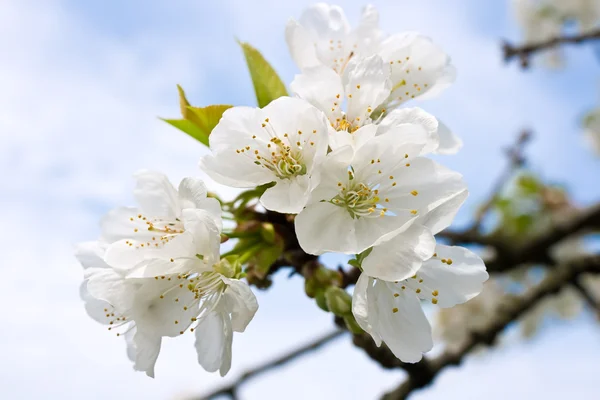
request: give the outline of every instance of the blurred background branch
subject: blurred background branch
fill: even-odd
[[[234,400],[237,399],[237,392],[241,386],[249,380],[254,378],[295,360],[312,352],[333,341],[343,335],[346,332],[342,330],[335,330],[289,352],[281,356],[248,370],[230,384],[215,390],[203,396],[190,398],[190,400],[196,399],[199,400],[209,400],[217,398],[221,396],[227,396]]]
[[[534,54],[552,49],[565,44],[582,44],[600,39],[600,27],[590,32],[583,33],[572,35],[557,36],[537,43],[532,43],[519,46],[515,46],[505,41],[503,45],[504,59],[507,63],[514,58],[518,58],[520,63],[523,68],[528,68],[530,64],[530,59]]]

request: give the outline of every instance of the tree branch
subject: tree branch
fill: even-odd
[[[525,130],[518,135],[516,142],[505,150],[509,162],[503,172],[496,181],[488,198],[479,208],[475,216],[473,224],[467,231],[474,233],[479,231],[484,218],[493,206],[498,197],[516,170],[525,164],[524,150],[525,146],[530,140],[532,135],[530,131]]]
[[[579,278],[573,281],[572,284],[575,288],[586,301],[595,313],[600,316],[600,303],[590,291],[582,284],[581,279],[583,277],[579,277]]]
[[[461,347],[455,351],[448,351],[433,360],[423,360],[416,365],[422,364],[420,368],[415,368],[416,373],[409,372],[409,378],[397,388],[383,396],[382,400],[399,400],[406,399],[413,391],[424,387],[432,383],[440,371],[449,366],[460,364],[466,355],[479,345],[491,345],[499,334],[510,324],[548,296],[556,293],[563,287],[576,281],[581,274],[588,273],[600,273],[600,255],[583,258],[555,268],[539,285],[531,289],[522,296],[515,296],[507,295],[494,314],[496,317],[484,327],[473,331]]]
[[[528,263],[545,263],[549,264],[553,262],[550,252],[550,248],[557,243],[576,233],[589,229],[600,229],[600,202],[582,212],[577,216],[570,220],[525,243],[520,246],[512,240],[494,235],[482,235],[476,232],[464,231],[448,231],[442,232],[437,236],[446,238],[454,244],[479,244],[494,247],[496,254],[496,259],[486,262],[487,271],[492,272],[506,272],[520,265]]]
[[[521,46],[514,46],[507,42],[503,43],[504,60],[508,62],[515,58],[519,58],[522,67],[526,69],[529,65],[529,59],[533,54],[544,51],[566,44],[580,44],[591,41],[600,39],[600,29],[595,30],[582,34],[555,37],[545,41]]]
[[[346,332],[339,330],[335,330],[304,345],[290,352],[258,366],[245,372],[236,380],[231,384],[215,390],[203,396],[189,399],[206,400],[213,399],[219,396],[227,395],[234,399],[239,388],[241,386],[249,380],[290,362],[313,351],[314,351],[338,338]]]

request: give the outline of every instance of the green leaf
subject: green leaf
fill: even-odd
[[[191,106],[185,95],[185,91],[177,84],[179,94],[180,110],[184,119],[162,119],[166,122],[189,135],[207,146],[209,145],[209,135],[217,124],[226,110],[232,107],[231,105],[213,105],[201,108]]]
[[[198,137],[194,136],[199,141],[208,146],[208,137],[212,131],[219,122],[224,112],[233,106],[229,105],[212,105],[201,108],[189,106],[187,108],[192,112],[193,118],[191,119],[198,127],[202,132],[202,136]]]
[[[287,91],[285,86],[271,65],[265,59],[259,51],[247,43],[243,42],[238,42],[243,50],[254,87],[259,108],[268,105],[271,101],[283,96],[288,96]]]

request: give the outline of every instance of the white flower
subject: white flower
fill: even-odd
[[[204,210],[207,216],[213,220],[219,232],[222,226],[220,204],[216,199],[207,197],[207,189],[200,179],[188,178],[183,179],[177,191],[163,174],[144,170],[134,174],[137,181],[134,191],[134,196],[140,207],[123,207],[112,210],[103,219],[101,223],[102,230],[101,241],[113,244],[107,248],[106,260],[112,267],[125,269],[133,267],[140,261],[145,258],[156,256],[170,257],[166,252],[176,256],[178,249],[176,242],[183,239],[177,237],[185,231],[186,215],[197,218],[195,213],[184,213],[185,209],[193,209]]]
[[[291,18],[286,27],[286,40],[293,59],[301,70],[323,65],[341,74],[349,60],[355,55],[367,56],[375,53],[384,34],[379,30],[379,17],[375,7],[369,5],[364,8],[360,24],[356,29],[352,30],[341,7],[322,3],[318,3],[307,8],[298,22]]]
[[[299,97],[308,101],[326,114],[333,129],[330,132],[330,146],[333,150],[348,144],[358,148],[376,135],[381,135],[403,124],[421,125],[429,133],[430,141],[424,151],[451,154],[459,150],[462,145],[461,141],[444,125],[439,123],[434,117],[417,108],[398,108],[389,113],[380,107],[389,97],[393,90],[392,77],[392,68],[377,55],[365,58],[354,57],[350,60],[343,74],[339,75],[329,67],[320,66],[307,69],[301,74],[296,76],[291,85],[292,91]],[[345,105],[346,110],[341,109]]]
[[[321,254],[328,251],[349,254],[356,254],[389,240],[401,232],[406,231],[415,220],[466,189],[460,174],[451,171],[424,157],[419,157],[428,141],[427,131],[410,127],[410,135],[398,137],[391,132],[375,137],[354,151],[349,145],[328,154],[321,168],[321,181],[314,190],[306,207],[295,219],[297,237],[302,248],[310,254]],[[410,141],[406,142],[400,139],[411,136]]]
[[[295,98],[283,97],[275,100],[262,109],[246,107],[234,107],[225,112],[221,120],[210,135],[210,147],[213,153],[201,159],[201,166],[216,181],[234,187],[254,187],[269,183],[275,183],[261,196],[261,202],[265,208],[282,213],[297,213],[302,209],[316,180],[315,171],[327,152],[329,124],[324,114],[305,101]]]
[[[286,39],[293,58],[300,69],[304,72],[316,67],[323,66],[338,74],[343,75],[353,58],[363,58],[376,54],[390,67],[391,91],[381,106],[389,110],[417,97],[425,98],[434,96],[450,85],[455,79],[456,72],[447,55],[428,38],[413,32],[401,33],[386,37],[378,27],[378,14],[374,6],[368,6],[364,9],[360,25],[354,30],[350,30],[349,24],[343,11],[340,7],[319,3],[308,8],[298,22],[290,19],[286,28]]]
[[[81,248],[78,255],[82,264],[90,264],[86,271],[87,291],[94,300],[88,300],[88,310],[93,303],[95,319],[98,319],[98,307],[102,306],[103,315],[111,330],[116,330],[118,335],[133,333],[131,347],[135,370],[145,371],[147,375],[154,376],[154,366],[160,351],[162,336],[172,337],[182,335],[186,330],[195,331],[198,361],[209,372],[220,370],[221,375],[226,375],[231,365],[231,345],[234,331],[243,332],[257,310],[258,306],[255,298],[248,286],[237,278],[240,272],[239,267],[224,260],[219,261],[218,246],[220,240],[219,231],[211,216],[204,211],[186,209],[182,214],[186,221],[183,232],[178,239],[185,238],[187,245],[179,258],[146,258],[130,271],[115,269],[103,263],[101,251]],[[187,214],[196,213],[196,220]]]
[[[372,336],[376,344],[380,347],[382,340],[401,361],[414,363],[422,359],[422,353],[429,351],[433,346],[431,327],[421,307],[420,300],[425,300],[443,307],[450,307],[465,302],[479,294],[482,289],[483,283],[488,277],[483,261],[475,254],[465,248],[437,245],[435,255],[423,264],[416,274],[410,278],[394,282],[388,282],[370,277],[365,273],[361,274],[354,290],[352,308],[357,323]]]

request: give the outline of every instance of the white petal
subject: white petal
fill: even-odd
[[[194,251],[194,237],[189,231],[175,236],[169,240],[166,244],[161,244],[157,247],[151,245],[149,246],[145,243],[134,243],[132,246],[132,240],[121,240],[112,244],[107,248],[104,259],[106,263],[112,267],[123,271],[132,269],[142,262],[150,259],[157,258],[164,260],[166,259],[184,257],[195,257],[196,253]]]
[[[325,37],[332,34],[346,34],[350,31],[350,26],[342,8],[335,5],[330,5],[323,3],[318,3],[310,6],[305,10],[299,20],[300,24],[310,30],[315,32],[321,37]]]
[[[406,143],[415,142],[419,143],[423,141],[423,134],[427,134],[427,140],[421,154],[430,153],[439,147],[440,138],[438,133],[439,127],[438,120],[432,115],[419,108],[401,108],[393,110],[387,114],[378,125],[378,136],[386,133],[393,132],[397,139]]]
[[[312,203],[319,202],[323,200],[329,201],[339,193],[338,182],[347,178],[347,173],[348,167],[354,155],[354,149],[350,146],[343,146],[327,154],[319,170],[319,184],[312,190],[309,202]]]
[[[437,256],[424,263],[422,267],[418,272],[419,277],[423,279],[425,284],[429,289],[438,291],[438,305],[442,307],[451,307],[457,304],[461,304],[478,295],[481,291],[484,283],[489,277],[482,259],[474,253],[464,247],[439,245],[435,248]],[[451,264],[441,262],[442,259],[451,260]]]
[[[156,277],[188,273],[191,271],[199,272],[211,270],[208,268],[204,268],[204,264],[199,260],[195,258],[181,258],[173,259],[173,261],[160,259],[155,258],[143,261],[137,264],[129,271],[127,273],[127,278],[152,278]]]
[[[221,208],[219,201],[216,199],[207,197],[208,192],[204,183],[202,180],[194,178],[184,178],[179,185],[179,197],[182,208],[193,208],[205,210],[211,214],[219,229],[222,229]]]
[[[352,123],[356,123],[360,126],[362,121],[366,121],[374,110],[389,96],[392,85],[390,79],[390,72],[389,65],[383,63],[383,60],[378,55],[374,55],[367,58],[354,58],[350,60],[344,74],[345,92],[347,99],[347,114],[348,120]]]
[[[148,231],[148,226],[143,219],[139,218],[140,210],[136,208],[126,207],[121,207],[109,211],[101,220],[102,240],[108,243],[111,243],[122,239],[135,238],[137,240],[145,242],[155,234]]]
[[[355,254],[354,248],[356,247],[355,232],[354,222],[346,210],[329,203],[322,202],[309,205],[296,216],[295,223],[296,234],[300,245],[304,251],[310,254],[320,255],[326,252],[333,251],[349,254]]]
[[[196,339],[195,344],[199,363],[207,372],[214,372],[220,369],[223,375],[227,372],[228,368],[222,368],[231,363],[231,344],[233,334],[231,328],[231,323],[227,315],[217,312],[211,312],[202,319],[195,330],[195,335]]]
[[[179,216],[181,209],[178,193],[169,180],[165,175],[160,173],[146,170],[142,170],[133,174],[137,181],[134,191],[134,195],[142,213],[150,216],[175,218]]]
[[[110,268],[104,261],[104,254],[106,250],[106,244],[96,241],[90,241],[77,244],[75,251],[75,256],[84,269],[91,268]]]
[[[253,187],[273,181],[272,174],[260,166],[254,163],[255,159],[253,155],[246,153],[245,146],[254,146],[256,142],[253,136],[269,141],[270,137],[262,127],[264,119],[261,110],[249,107],[234,107],[225,111],[220,121],[211,133],[209,139],[212,155],[208,155],[201,159],[200,166],[211,178],[220,183],[235,187]]]
[[[373,328],[370,323],[370,319],[377,319],[377,312],[374,300],[368,297],[368,289],[372,284],[373,280],[368,275],[363,273],[359,277],[354,289],[352,301],[352,311],[355,318],[360,327],[366,332],[370,334],[378,347],[380,346],[382,341],[380,336]]]
[[[456,214],[468,196],[469,192],[466,189],[459,192],[452,197],[434,206],[430,211],[425,214],[420,216],[418,223],[428,228],[434,235],[440,232],[450,226]]]
[[[306,175],[302,175],[294,178],[282,180],[277,180],[275,186],[267,189],[260,199],[262,205],[268,210],[289,214],[297,214],[303,209],[307,202],[310,194],[310,177]]]
[[[135,302],[127,316],[135,321],[138,331],[144,330],[160,336],[176,337],[183,333],[192,322],[192,318],[198,316],[198,306],[194,305],[195,295],[186,286],[180,287],[182,280],[178,280],[176,274],[160,279],[143,279],[135,281],[143,282],[135,294]]]
[[[405,216],[391,216],[372,218],[368,217],[353,219],[346,209],[326,202],[318,202],[308,206],[298,214],[295,220],[296,232],[300,245],[304,251],[310,254],[320,255],[326,252],[338,252],[346,254],[356,254],[391,238],[398,232],[405,230],[412,222],[413,218]]]
[[[378,130],[378,126],[374,124],[367,124],[352,132],[346,130],[336,131],[332,129],[330,136],[330,146],[332,151],[345,146],[350,146],[355,149],[357,149],[374,138]]]
[[[421,267],[422,263],[433,255],[436,243],[435,239],[429,230],[419,225],[413,224],[410,228],[384,243],[373,248],[370,254],[363,260],[362,265],[364,273],[372,277],[388,281],[397,281],[406,279],[414,275],[417,270]]]
[[[223,321],[225,322],[224,329],[225,345],[223,351],[222,361],[221,365],[219,369],[220,376],[223,377],[228,373],[231,367],[232,359],[232,349],[233,333],[230,319],[228,317]]]
[[[88,276],[87,289],[90,295],[99,300],[106,301],[123,313],[132,308],[135,301],[135,293],[138,285],[133,282],[127,280],[119,273],[109,268],[101,268],[103,269],[88,270]]]
[[[391,184],[392,180],[387,179],[390,174],[400,167],[409,169],[404,167],[407,162],[411,162],[410,159],[421,153],[428,140],[426,132],[415,125],[409,128],[414,129],[416,133],[420,132],[420,135],[414,134],[411,141],[406,141],[400,140],[394,131],[389,131],[385,134],[377,136],[362,146],[357,150],[354,158],[351,163],[355,171],[356,179],[367,181],[372,181],[378,174],[384,182]],[[409,159],[404,158],[408,153]],[[376,163],[373,163],[374,160],[380,160]]]
[[[391,188],[381,189],[382,196],[389,198],[389,208],[400,214],[404,210],[414,209],[418,211],[418,215],[424,215],[443,203],[453,198],[458,194],[466,190],[466,185],[461,174],[446,168],[427,158],[418,157],[411,160],[409,168],[400,163],[397,168],[391,172],[397,185]]]
[[[360,56],[363,57],[369,56],[378,52],[381,40],[385,37],[383,32],[379,27],[379,14],[375,6],[369,4],[363,8],[361,16],[361,21],[354,31],[350,35],[355,43],[355,53]]]
[[[456,72],[446,53],[437,46],[428,38],[413,32],[408,32],[391,36],[382,42],[380,53],[384,61],[390,65],[392,72],[393,90],[387,102],[388,109],[401,104],[413,98],[425,98],[425,93],[429,97],[439,93],[454,81]]]
[[[133,342],[135,346],[135,358],[134,369],[137,371],[144,371],[150,377],[154,378],[154,367],[160,351],[161,343],[161,337],[142,330],[138,329],[133,339]]]
[[[291,90],[299,97],[307,101],[314,106],[325,113],[331,123],[335,123],[342,115],[342,106],[344,99],[344,90],[341,78],[335,71],[328,67],[324,66],[315,67],[306,69],[302,74],[296,75],[290,86]]]
[[[193,245],[191,249],[188,249],[185,242],[176,243],[183,245],[178,249],[171,250],[174,258],[177,255],[182,257],[187,256],[194,257],[202,254],[202,260],[206,263],[212,265],[216,263],[220,260],[220,227],[215,224],[211,214],[203,210],[191,209],[185,209],[182,214],[185,222],[184,225],[186,233],[190,233],[193,237]]]
[[[247,284],[239,280],[222,278],[226,282],[228,286],[224,294],[225,307],[231,315],[231,321],[232,329],[237,332],[244,332],[247,326],[254,316],[259,307],[255,295]]]
[[[462,140],[449,129],[447,125],[439,121],[438,136],[439,134],[439,146],[436,151],[437,154],[442,154],[446,155],[455,154],[462,148],[463,144]]]
[[[268,104],[262,111],[264,118],[269,118],[269,123],[280,139],[290,144],[291,147],[299,147],[303,156],[303,161],[307,168],[308,173],[311,173],[314,165],[318,158],[326,157],[328,146],[328,139],[329,123],[324,113],[320,110],[312,105],[307,101],[301,99],[289,97],[281,97]]]
[[[432,350],[433,344],[431,327],[421,307],[420,301],[413,292],[406,290],[397,290],[396,285],[377,281],[371,291],[376,293],[376,301],[379,314],[376,328],[383,340],[393,353],[403,362],[414,363],[422,359],[422,353]],[[395,292],[399,296],[394,296]]]
[[[285,35],[286,41],[292,57],[297,66],[302,70],[315,67],[320,66],[321,62],[318,58],[316,49],[314,43],[317,39],[315,34],[311,32],[291,18],[286,25]]]
[[[112,319],[106,317],[107,312],[104,310],[113,309],[111,305],[105,301],[97,299],[91,295],[87,289],[87,281],[84,281],[80,286],[80,297],[84,302],[85,309],[88,315],[93,319],[100,323],[107,325]]]

